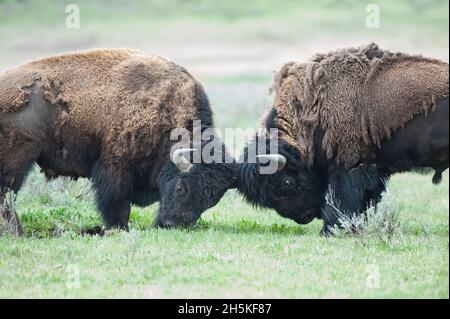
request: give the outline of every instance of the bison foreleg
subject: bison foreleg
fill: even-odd
[[[32,164],[28,163],[22,170],[5,173],[0,171],[0,216],[4,221],[6,231],[15,236],[19,236],[23,235],[23,231],[18,215],[17,215],[15,202],[17,193],[21,187],[25,177]]]
[[[102,162],[98,162],[94,168],[91,176],[96,194],[96,201],[97,207],[101,214],[105,225],[107,229],[120,228],[118,229],[128,230],[128,223],[131,207],[129,197],[129,190],[130,180],[127,174],[116,168],[105,166]]]
[[[107,209],[106,214],[102,212],[103,218],[104,218],[105,226],[107,230],[112,229],[120,229],[128,231],[129,230],[128,225],[129,218],[131,209],[130,201],[125,200],[120,202],[114,203],[111,207]]]
[[[5,226],[6,231],[14,236],[20,236],[24,233],[19,219],[15,209],[15,195],[8,197],[6,193],[1,194],[0,190],[0,214],[4,220]],[[9,193],[12,194],[14,193]]]
[[[324,225],[321,233],[325,235],[329,235],[335,226],[340,226],[342,221],[364,213],[371,204],[376,205],[381,199],[381,195],[385,190],[386,180],[379,175],[376,166],[368,164],[364,164],[350,171],[340,169],[333,174],[329,181],[329,202],[324,209],[321,217],[324,221]]]

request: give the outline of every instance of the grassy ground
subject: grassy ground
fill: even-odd
[[[143,209],[133,208],[130,233],[119,233],[103,238],[77,235],[81,228],[100,224],[85,180],[67,185],[63,179],[44,185],[42,176],[33,174],[18,199],[19,210],[26,234],[25,238],[15,239],[4,236],[0,238],[0,297],[201,297],[237,297],[300,298],[309,297],[376,298],[449,298],[449,263],[448,174],[440,187],[431,186],[431,176],[403,175],[393,179],[390,190],[378,214],[390,217],[370,221],[369,227],[360,235],[325,238],[318,236],[321,225],[318,221],[306,226],[300,226],[281,218],[271,211],[258,211],[243,202],[236,192],[229,192],[219,204],[205,214],[198,230],[178,230],[170,231],[154,229],[151,224],[158,205]]]
[[[439,298],[449,298],[449,181],[447,173],[441,186],[432,186],[430,176],[407,174],[395,177],[378,215],[370,218],[360,235],[325,238],[318,236],[321,226],[319,220],[303,227],[277,216],[275,212],[257,210],[246,204],[235,191],[228,192],[221,202],[205,214],[197,230],[159,230],[152,227],[157,205],[143,209],[133,208],[129,233],[119,233],[103,238],[78,235],[83,229],[102,224],[95,210],[89,182],[85,180],[75,182],[59,179],[49,183],[35,170],[18,196],[17,205],[26,236],[17,240],[0,234],[0,297],[149,297],[250,297]],[[80,4],[82,29],[70,30],[64,28],[64,1],[0,0],[0,72],[25,60],[60,52],[98,47],[131,47],[163,54],[185,66],[204,83],[216,114],[217,127],[255,127],[268,104],[267,92],[270,85],[272,71],[288,60],[307,58],[310,54],[344,45],[375,41],[391,49],[420,53],[448,60],[448,2],[439,0],[380,1],[382,28],[376,30],[364,28],[366,1],[231,1],[128,1],[126,6],[119,1],[91,1],[66,1]]]

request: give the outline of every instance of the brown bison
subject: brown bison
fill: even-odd
[[[0,208],[8,190],[18,192],[33,163],[37,163],[48,178],[60,176],[91,178],[96,194],[97,205],[107,228],[117,227],[127,229],[131,204],[146,205],[161,199],[161,206],[157,221],[158,226],[168,227],[173,223],[184,223],[199,216],[201,212],[215,204],[234,180],[231,166],[218,163],[207,163],[187,164],[182,151],[174,151],[170,160],[171,147],[177,142],[169,139],[173,128],[185,128],[192,133],[194,120],[201,120],[201,130],[213,127],[212,114],[207,97],[201,85],[183,68],[164,58],[124,49],[111,50],[99,50],[55,56],[30,62],[12,69],[0,77]],[[16,234],[23,232],[14,212],[4,207],[1,214]],[[193,195],[200,187],[207,196],[200,198]]]
[[[262,155],[270,161],[277,161],[281,169],[274,175],[263,175],[259,173],[259,164],[244,163],[240,169],[238,189],[248,200],[257,205],[273,208],[283,215],[305,225],[317,216],[325,221],[324,234],[339,222],[337,210],[346,215],[363,213],[371,203],[379,202],[387,180],[393,173],[430,168],[436,170],[432,182],[439,183],[442,172],[449,167],[449,64],[433,59],[381,50],[375,43],[364,47],[344,49],[316,56],[307,63],[287,63],[276,76],[273,88],[275,95],[274,104],[264,121],[264,128],[277,128],[279,141],[278,154]],[[334,195],[334,207],[324,205],[327,192]],[[259,135],[253,143],[259,143]]]

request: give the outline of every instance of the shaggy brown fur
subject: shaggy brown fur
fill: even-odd
[[[204,89],[186,70],[165,58],[124,49],[111,50],[97,50],[51,57],[27,63],[11,70],[0,77],[0,189],[0,199],[8,189],[18,191],[26,173],[34,162],[38,163],[48,177],[66,175],[74,177],[91,177],[95,166],[96,174],[108,176],[108,185],[101,185],[118,193],[128,182],[137,185],[143,181],[131,181],[131,176],[139,175],[144,181],[151,181],[146,189],[157,188],[157,181],[161,168],[168,160],[170,148],[169,136],[172,129],[189,127],[194,119],[198,119],[197,96]]]
[[[55,139],[65,144],[62,140],[67,135],[89,138],[93,136],[101,137],[104,156],[108,163],[123,164],[123,156],[130,155],[127,150],[131,150],[133,157],[147,157],[153,146],[159,143],[158,138],[165,132],[175,127],[185,127],[196,115],[195,103],[197,82],[185,70],[169,60],[156,56],[145,55],[132,50],[98,50],[88,52],[52,57],[28,63],[10,71],[0,78],[0,115],[25,110],[33,86],[42,86],[44,97],[57,111],[58,117],[54,124],[57,132]],[[65,159],[71,155],[63,148],[58,150]]]
[[[416,115],[434,111],[437,100],[449,96],[449,68],[448,63],[419,56],[415,56],[381,50],[377,45],[373,43],[364,47],[343,49],[324,54],[316,55],[308,63],[299,63],[293,62],[286,64],[276,76],[274,82],[275,101],[274,106],[277,111],[277,125],[280,129],[280,137],[291,145],[296,145],[306,164],[309,168],[313,163],[315,151],[314,135],[318,127],[324,132],[322,147],[328,159],[335,159],[337,163],[347,168],[354,167],[362,160],[370,156],[374,146],[379,146],[383,140],[389,139],[394,131],[402,127]]]

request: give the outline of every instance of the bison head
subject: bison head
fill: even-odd
[[[306,224],[312,221],[315,217],[319,217],[321,210],[324,205],[324,190],[318,177],[310,170],[303,167],[298,152],[287,144],[281,144],[279,148],[279,154],[262,155],[258,155],[256,161],[250,161],[248,158],[248,146],[244,152],[245,162],[240,166],[238,190],[249,202],[261,207],[265,207],[274,209],[282,216],[291,219],[300,224]],[[262,174],[260,169],[263,163],[270,163],[275,161],[278,169],[274,174]]]
[[[216,205],[228,189],[235,188],[235,184],[237,177],[236,169],[234,164],[218,163],[192,163],[186,158],[197,150],[189,149],[179,149],[173,153],[172,160],[167,166],[160,180],[160,189],[161,195],[160,210],[156,220],[156,226],[164,228],[171,228],[179,226],[191,226],[195,224],[204,211]]]

